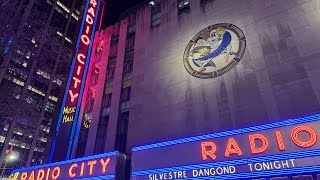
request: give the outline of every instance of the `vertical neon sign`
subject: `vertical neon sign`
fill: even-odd
[[[60,113],[56,129],[56,133],[52,143],[52,147],[50,155],[49,162],[55,161],[59,161],[69,159],[74,133],[78,118],[85,81],[89,63],[92,45],[95,29],[96,22],[98,15],[100,0],[87,0],[87,1],[78,38],[75,55],[73,59],[71,68],[66,89],[60,112]]]

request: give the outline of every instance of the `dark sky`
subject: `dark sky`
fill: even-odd
[[[147,1],[145,0],[105,0],[106,5],[105,7],[105,11],[103,25],[103,29],[104,29],[109,26],[116,23],[119,17],[119,15],[127,9],[133,7],[142,2]]]

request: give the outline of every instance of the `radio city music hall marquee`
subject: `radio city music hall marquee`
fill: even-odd
[[[320,143],[319,139],[320,129],[320,115],[316,115],[303,118],[292,119],[284,121],[240,129],[199,136],[146,145],[133,148],[132,159],[132,180],[153,180],[176,179],[188,179],[207,178],[212,179],[216,178],[221,179],[246,179],[300,173],[312,173],[320,170]]]
[[[99,177],[102,179],[115,179],[115,171],[117,155],[117,152],[109,152],[111,153],[106,153],[87,157],[65,161],[37,166],[22,169],[18,170],[14,170],[9,178],[11,180],[57,180],[80,179],[85,179],[89,177]]]
[[[64,97],[60,112],[58,123],[56,130],[57,132],[55,138],[53,142],[52,148],[50,156],[50,161],[59,161],[63,160],[68,159],[71,153],[71,149],[76,130],[78,116],[80,108],[83,91],[85,83],[84,83],[90,61],[90,57],[96,22],[98,15],[100,0],[87,0],[86,6],[85,8],[76,48],[76,52],[73,60],[71,68],[67,86]]]
[[[131,180],[156,180],[179,179],[245,179],[276,176],[281,176],[308,173],[320,173],[320,143],[319,139],[320,129],[320,115],[314,115],[301,118],[291,119],[268,124],[216,133],[180,139],[135,147],[132,150],[132,160],[131,165],[132,169]],[[55,180],[82,179],[115,179],[115,172],[117,151],[103,154],[37,166],[13,171],[11,178],[13,180],[46,180],[51,179]]]

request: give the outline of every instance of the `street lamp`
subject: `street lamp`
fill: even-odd
[[[3,167],[2,170],[1,175],[1,179],[3,178],[4,172],[6,168],[7,164],[7,162],[12,162],[18,159],[19,155],[19,153],[15,151],[11,151],[10,153],[5,156],[4,161],[5,162]]]
[[[15,154],[11,153],[8,155],[8,160],[11,162],[17,160],[18,158],[18,153],[13,153]]]

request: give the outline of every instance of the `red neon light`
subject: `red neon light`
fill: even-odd
[[[303,148],[308,148],[312,146],[317,142],[318,136],[317,132],[309,126],[304,125],[300,125],[292,129],[291,134],[287,132],[287,136],[290,137],[292,142],[291,143],[296,145]],[[248,134],[249,146],[252,154],[258,154],[265,153],[268,149],[270,145],[268,137],[269,138],[273,136],[268,136],[261,134],[256,133],[256,134]],[[209,158],[212,160],[217,160],[217,154],[223,154],[216,151],[221,151],[213,141],[207,141],[205,142],[201,142],[201,150],[202,160],[206,160]],[[228,138],[226,147],[224,152],[224,156],[229,159],[231,154],[237,154],[238,156],[242,156],[244,151],[242,149],[247,147],[237,143],[236,139],[231,137],[232,138]],[[274,133],[277,144],[279,151],[286,151],[285,143],[290,143],[290,142],[285,142],[283,136],[282,132],[279,130],[275,130]],[[304,133],[304,137],[300,134]],[[299,133],[301,136],[299,138]]]
[[[264,135],[260,134],[252,134],[254,135],[249,135],[249,140],[252,154],[255,154],[262,153],[267,150],[267,149],[269,145],[268,140]],[[260,147],[256,147],[256,142],[254,141],[259,140],[262,142],[262,146]]]
[[[23,172],[21,173],[20,180],[45,180],[66,179],[71,179],[88,177],[95,176],[99,176],[103,175],[107,172],[108,166],[111,160],[111,158],[99,158],[101,159],[96,159],[85,161],[81,161],[81,162],[64,165],[53,166],[48,168],[36,169],[31,171]]]
[[[74,177],[76,176],[76,173],[73,172],[73,168],[79,167],[78,166],[78,164],[74,163],[76,164],[72,164],[69,169],[68,174],[69,172],[69,177],[73,178]]]
[[[92,175],[93,173],[93,168],[94,166],[97,162],[97,160],[93,160],[88,162],[89,168],[89,175]]]
[[[294,143],[299,146],[305,148],[313,146],[316,143],[317,139],[317,134],[315,130],[308,126],[299,126],[295,128],[294,128],[291,134],[291,137]],[[301,132],[305,132],[309,134],[310,135],[310,139],[307,141],[301,141],[303,140],[299,139],[298,134]]]
[[[61,172],[60,167],[56,166],[58,167],[54,167],[54,169],[52,171],[52,179],[54,180],[59,178],[57,177],[59,177]]]
[[[275,134],[278,145],[280,151],[284,151],[285,149],[285,147],[282,134],[281,135],[281,131],[277,130],[276,129]]]
[[[81,163],[80,174],[80,176],[83,176],[84,172],[84,163]]]
[[[42,169],[41,169],[38,171],[37,180],[42,180],[43,179],[45,175],[45,171]]]
[[[108,160],[107,158],[105,162],[103,159],[100,159],[100,162],[102,166],[102,173],[105,173],[106,171],[106,169],[110,161],[110,158],[108,158]]]
[[[238,156],[242,156],[243,154],[243,153],[239,146],[234,138],[229,138],[226,148],[225,155],[225,157],[229,157],[231,153],[232,154],[237,154]]]
[[[202,158],[203,160],[207,160],[208,156],[207,158],[208,155],[211,159],[215,160],[216,158],[215,151],[216,153],[217,148],[215,144],[216,143],[210,142],[202,142],[201,144],[202,154]],[[211,149],[208,149],[209,148]]]

